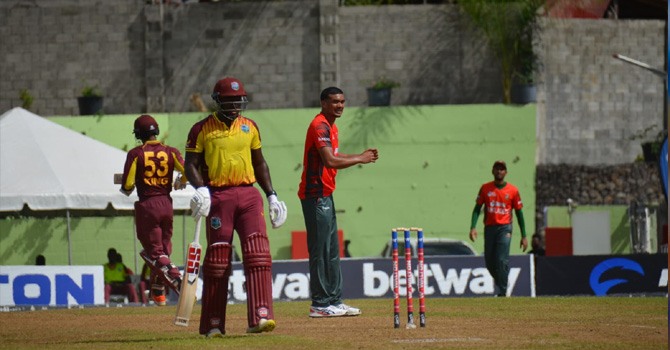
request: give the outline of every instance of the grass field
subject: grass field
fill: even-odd
[[[41,310],[0,313],[0,349],[220,349],[225,348],[248,349],[410,349],[414,348],[483,349],[668,349],[668,299],[664,297],[550,297],[532,298],[517,297],[513,298],[432,298],[426,300],[427,328],[404,329],[406,312],[401,314],[401,329],[393,329],[392,299],[364,299],[346,301],[364,310],[360,317],[313,319],[308,317],[309,302],[278,302],[274,304],[277,327],[273,332],[247,336],[246,304],[229,305],[225,337],[221,339],[207,339],[197,334],[201,306],[196,306],[190,325],[186,328],[172,325],[176,306],[158,307],[152,306]],[[400,308],[406,308],[403,300]]]

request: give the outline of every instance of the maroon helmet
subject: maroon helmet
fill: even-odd
[[[234,78],[227,77],[218,81],[215,86],[211,97],[215,102],[218,110],[222,115],[231,120],[233,120],[238,116],[240,112],[246,109],[248,102],[247,95],[240,81]]]
[[[156,121],[152,116],[148,115],[142,115],[136,119],[134,123],[134,128],[133,132],[137,139],[147,139],[153,135],[159,135],[159,129],[158,125]]]

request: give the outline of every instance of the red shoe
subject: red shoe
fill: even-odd
[[[159,306],[166,306],[165,287],[163,287],[165,286],[153,284],[155,285],[152,285],[151,294],[155,304]]]

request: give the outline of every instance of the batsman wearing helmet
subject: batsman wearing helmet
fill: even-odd
[[[142,141],[142,145],[134,148],[128,152],[124,168],[121,191],[125,195],[129,196],[136,186],[139,199],[135,204],[135,215],[137,236],[144,249],[140,254],[150,267],[152,286],[151,291],[154,302],[160,306],[166,305],[165,290],[165,285],[170,286],[178,295],[181,276],[177,268],[169,258],[172,247],[171,242],[173,226],[173,208],[170,193],[172,189],[174,169],[184,174],[184,161],[179,151],[175,148],[163,144],[155,138],[159,133],[159,128],[155,119],[149,115],[142,115],[135,120],[133,132],[136,138]],[[184,189],[186,184],[186,177],[180,176],[174,185],[174,189]]]
[[[284,222],[287,214],[284,202],[278,201],[276,193],[273,189],[269,168],[262,154],[260,132],[255,122],[241,115],[248,102],[246,92],[238,79],[228,77],[217,82],[212,94],[217,110],[191,128],[187,139],[185,169],[191,184],[197,189],[191,203],[192,215],[196,221],[206,216],[207,249],[201,270],[203,275],[202,306],[199,332],[208,338],[221,337],[225,334],[225,322],[228,293],[228,282],[231,271],[231,246],[234,230],[238,234],[241,244],[247,293],[248,333],[271,332],[276,326],[273,315],[271,261],[262,196],[254,184],[258,182],[268,201],[270,215],[273,228],[279,228]]]

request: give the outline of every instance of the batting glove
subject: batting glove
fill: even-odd
[[[286,219],[287,215],[287,211],[285,203],[282,201],[278,201],[276,194],[272,194],[267,197],[269,205],[269,209],[271,221],[272,225],[274,229],[281,227],[284,223]]]
[[[191,200],[190,204],[191,212],[192,217],[197,221],[202,217],[207,217],[210,211],[211,202],[209,189],[203,186],[196,189],[195,193]]]

